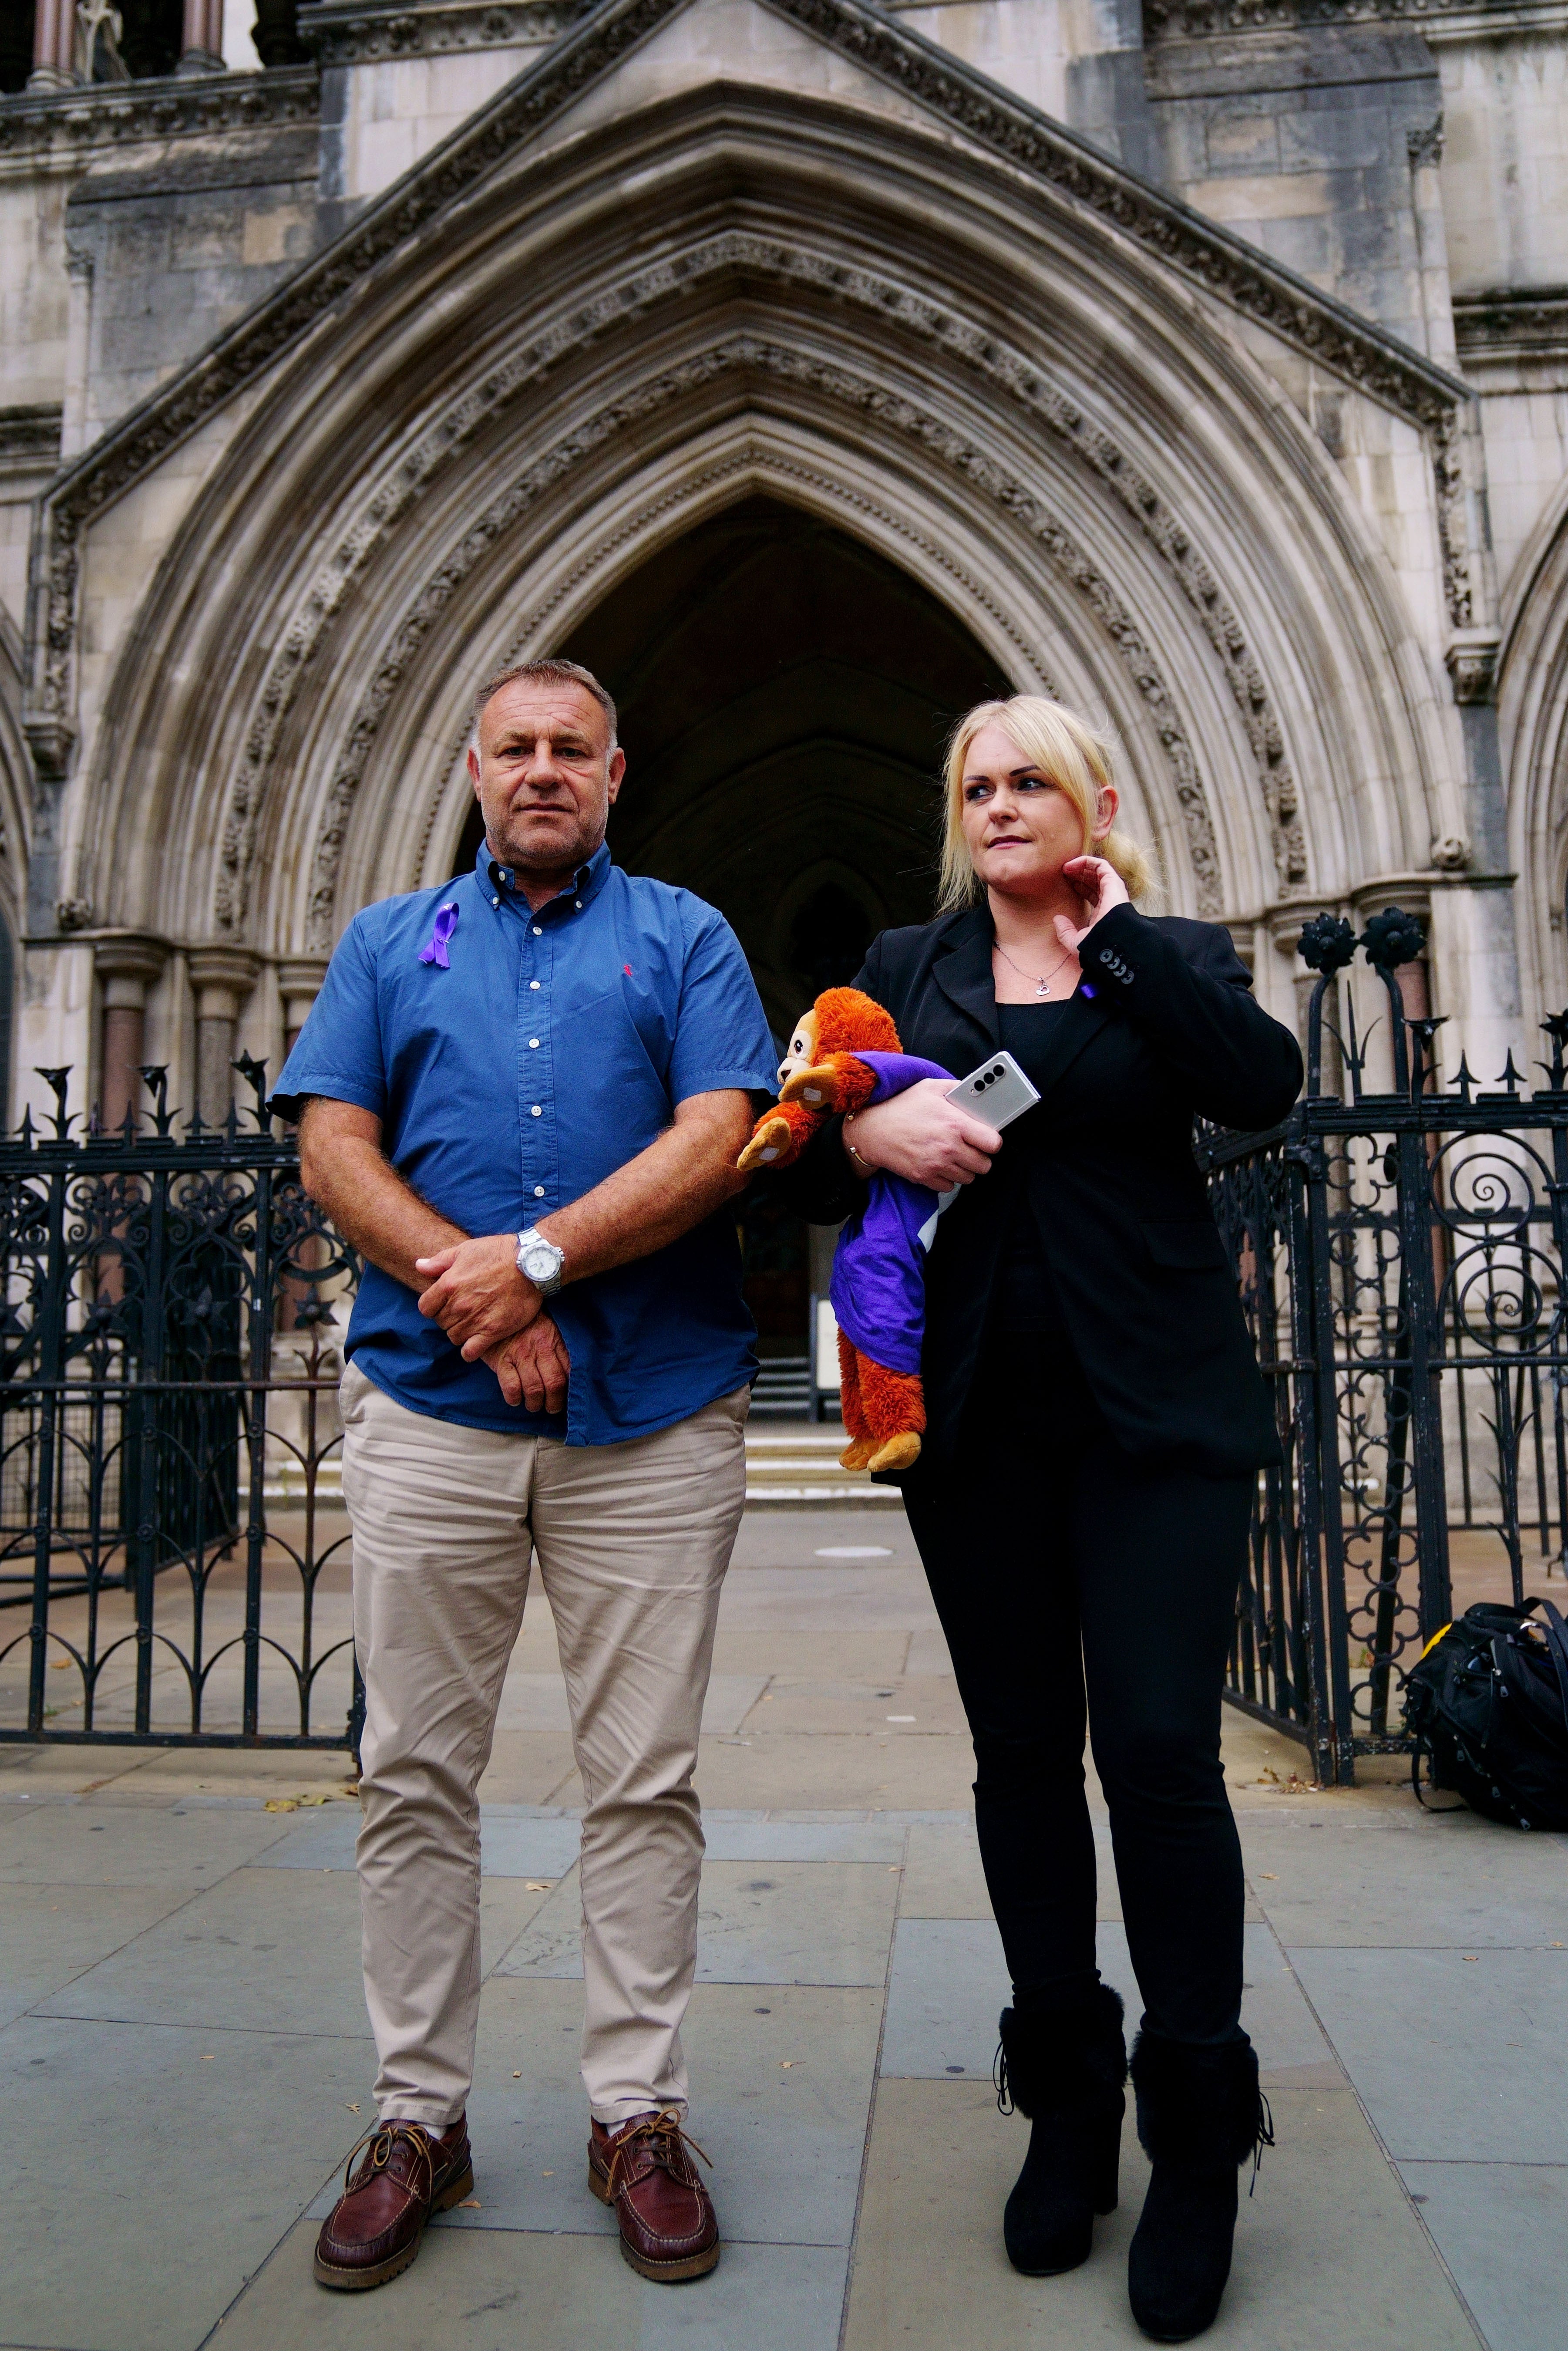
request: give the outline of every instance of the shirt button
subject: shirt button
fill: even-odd
[[[542,1185],[537,1185],[534,1188],[534,1197],[541,1198],[544,1197],[545,1187]]]
[[[537,924],[533,924],[532,929],[534,936],[542,936],[542,927]]]
[[[541,986],[538,980],[532,980],[530,984],[531,990],[538,990]]]
[[[538,1049],[541,1041],[538,1038],[531,1038],[528,1042],[531,1049]]]
[[[581,911],[583,903],[581,899],[574,901],[574,905],[577,911]]]
[[[492,907],[499,908],[500,902],[499,896],[492,896]]]
[[[537,1105],[531,1106],[531,1115],[536,1117],[542,1115],[542,1106]]]

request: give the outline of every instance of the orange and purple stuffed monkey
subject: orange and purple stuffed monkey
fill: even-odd
[[[940,1205],[934,1191],[879,1170],[870,1179],[866,1204],[839,1234],[830,1293],[838,1325],[842,1410],[848,1442],[840,1461],[847,1470],[905,1471],[918,1459],[925,1422],[921,1362],[924,1323],[924,1264]],[[781,1102],[760,1118],[737,1166],[746,1173],[795,1160],[826,1117],[880,1101],[925,1078],[952,1079],[939,1065],[902,1053],[896,1027],[887,1011],[858,989],[836,988],[824,992],[796,1026],[780,1070]]]

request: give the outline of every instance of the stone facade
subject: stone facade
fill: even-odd
[[[1568,995],[1568,5],[1555,0],[416,0],[407,5],[187,0],[174,73],[88,81],[60,0],[40,0],[32,80],[0,102],[0,911],[13,954],[11,1115],[39,1097],[35,1067],[73,1063],[116,1116],[152,1060],[211,1115],[241,1048],[277,1065],[344,922],[370,898],[443,879],[472,837],[461,750],[471,680],[502,657],[564,647],[602,662],[626,706],[626,853],[731,909],[777,1019],[847,940],[927,903],[938,723],[973,693],[1036,685],[1095,710],[1119,733],[1133,823],[1158,849],[1172,907],[1227,921],[1274,1010],[1296,1018],[1300,913],[1411,904],[1431,922],[1424,991],[1483,1074]]]

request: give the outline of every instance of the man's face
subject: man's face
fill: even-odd
[[[484,818],[489,848],[500,863],[534,875],[567,874],[592,855],[605,837],[609,807],[616,798],[625,768],[625,754],[610,746],[607,718],[595,697],[575,684],[518,680],[491,697],[479,720],[477,748],[468,752],[468,766]]]

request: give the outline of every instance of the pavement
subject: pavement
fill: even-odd
[[[574,1771],[550,1614],[536,1591],[512,1662],[484,1799],[484,1995],[474,2101],[475,2200],[434,2225],[416,2267],[376,2295],[343,2298],[314,2286],[310,2249],[348,2150],[372,2119],[374,2059],[358,1975],[353,1795],[331,1756],[62,1746],[0,1751],[0,2073],[5,2103],[0,2343],[47,2347],[1136,2347],[1123,2261],[1146,2175],[1132,2133],[1124,2136],[1121,2202],[1080,2272],[1026,2282],[1005,2265],[999,2221],[1028,2128],[997,2115],[990,2070],[1005,1977],[973,1844],[970,1754],[947,1657],[900,1511],[770,1501],[749,1511],[724,1598],[699,1775],[708,1838],[698,1985],[689,2018],[695,2135],[710,2154],[726,2252],[716,2274],[678,2289],[642,2283],[625,2264],[585,2179]],[[1210,2344],[1258,2348],[1561,2347],[1568,2342],[1568,1841],[1418,1812],[1391,1762],[1353,1792],[1310,1788],[1302,1750],[1227,1709],[1226,1756],[1249,1869],[1247,2011],[1279,2132],[1240,2217],[1233,2282]],[[1101,1968],[1137,2012],[1099,1796]]]

